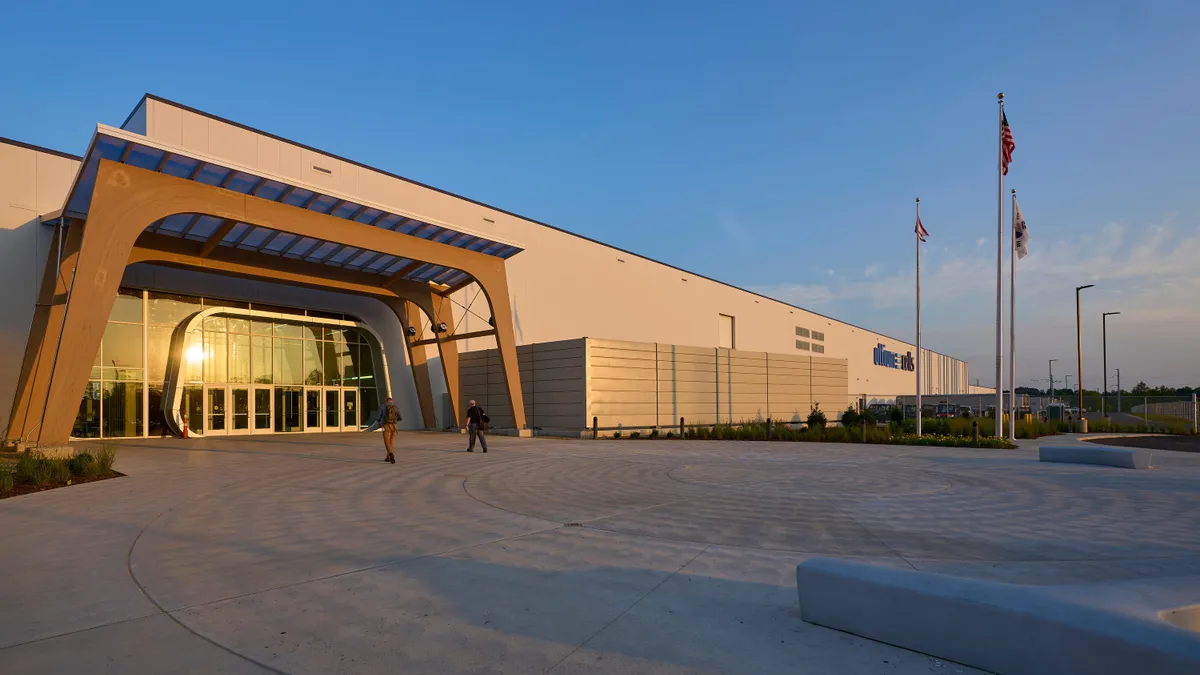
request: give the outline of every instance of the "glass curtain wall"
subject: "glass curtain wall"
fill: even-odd
[[[182,393],[181,410],[192,429],[200,430],[205,423],[227,425],[234,430],[293,431],[314,427],[312,414],[302,424],[302,395],[306,387],[342,388],[344,429],[370,425],[378,406],[373,349],[358,328],[324,326],[306,321],[306,317],[359,321],[350,316],[123,288],[118,292],[78,413],[72,435],[78,438],[156,436],[169,434],[163,403],[165,384],[172,370],[178,369]],[[171,344],[176,329],[199,311],[213,308],[252,309],[292,315],[284,319],[253,318],[215,313],[183,337],[182,348],[172,363]],[[271,398],[278,410],[272,419]],[[255,404],[251,420],[251,395]]]
[[[144,332],[144,295],[142,291],[121,288],[114,302],[80,407],[73,433],[78,438],[141,436],[144,417],[145,369]]]

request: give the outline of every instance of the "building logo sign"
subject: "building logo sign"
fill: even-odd
[[[875,365],[908,371],[915,371],[915,365],[912,352],[902,354],[886,350],[883,344],[879,343],[873,351],[874,363]]]

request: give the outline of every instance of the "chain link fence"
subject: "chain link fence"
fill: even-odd
[[[1085,392],[1082,401],[1082,415],[1091,423],[1103,423],[1107,427],[1178,433],[1200,433],[1200,410],[1195,395],[1157,396]],[[995,418],[996,394],[959,394],[955,395],[923,395],[921,402],[924,417],[943,418]],[[1041,395],[1016,394],[1017,420],[1075,422],[1081,417],[1079,394]],[[912,395],[878,394],[861,394],[850,397],[850,406],[861,412],[869,409],[877,419],[887,419],[889,415],[899,414],[904,419],[914,419],[916,415],[916,397]],[[1007,391],[1003,397],[1003,410],[1007,414],[1012,398]]]
[[[944,418],[979,417],[994,417],[997,398],[995,394],[975,394],[931,395],[922,395],[921,406],[924,417]],[[894,407],[904,419],[914,419],[916,415],[916,395],[874,394],[861,394],[851,398],[851,406],[860,411],[869,410],[877,417],[891,415]],[[1020,416],[1037,413],[1041,408],[1031,408],[1032,401],[1029,396],[1018,394],[1016,400]],[[1011,399],[1011,395],[1005,392],[1003,400],[1004,410],[1008,409]]]

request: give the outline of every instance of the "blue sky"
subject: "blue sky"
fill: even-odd
[[[926,344],[970,360],[972,376],[987,385],[994,378],[995,92],[1005,91],[1017,147],[1010,177],[1030,226],[1033,253],[1019,267],[1019,384],[1038,384],[1047,358],[1074,359],[1074,284],[1098,283],[1085,297],[1085,382],[1099,383],[1099,312],[1124,311],[1110,323],[1109,366],[1122,368],[1123,383],[1198,384],[1200,217],[1200,131],[1200,51],[1195,38],[1200,2],[995,3],[705,3],[701,2],[505,3],[124,3],[118,12],[84,3],[42,2],[6,8],[6,17],[30,38],[0,43],[0,135],[81,153],[96,121],[119,125],[144,91],[153,93],[899,337],[912,337],[912,199],[919,195],[931,239],[924,268]]]

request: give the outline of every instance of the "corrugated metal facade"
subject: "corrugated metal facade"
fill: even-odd
[[[674,427],[683,417],[687,424],[708,424],[768,418],[798,421],[806,418],[814,402],[833,420],[848,402],[847,363],[842,359],[584,338],[517,348],[530,427],[574,433],[589,426],[594,416],[602,427]],[[485,407],[497,427],[512,425],[511,407],[505,395],[499,357],[494,349],[461,354],[460,373],[462,407],[472,398]]]

